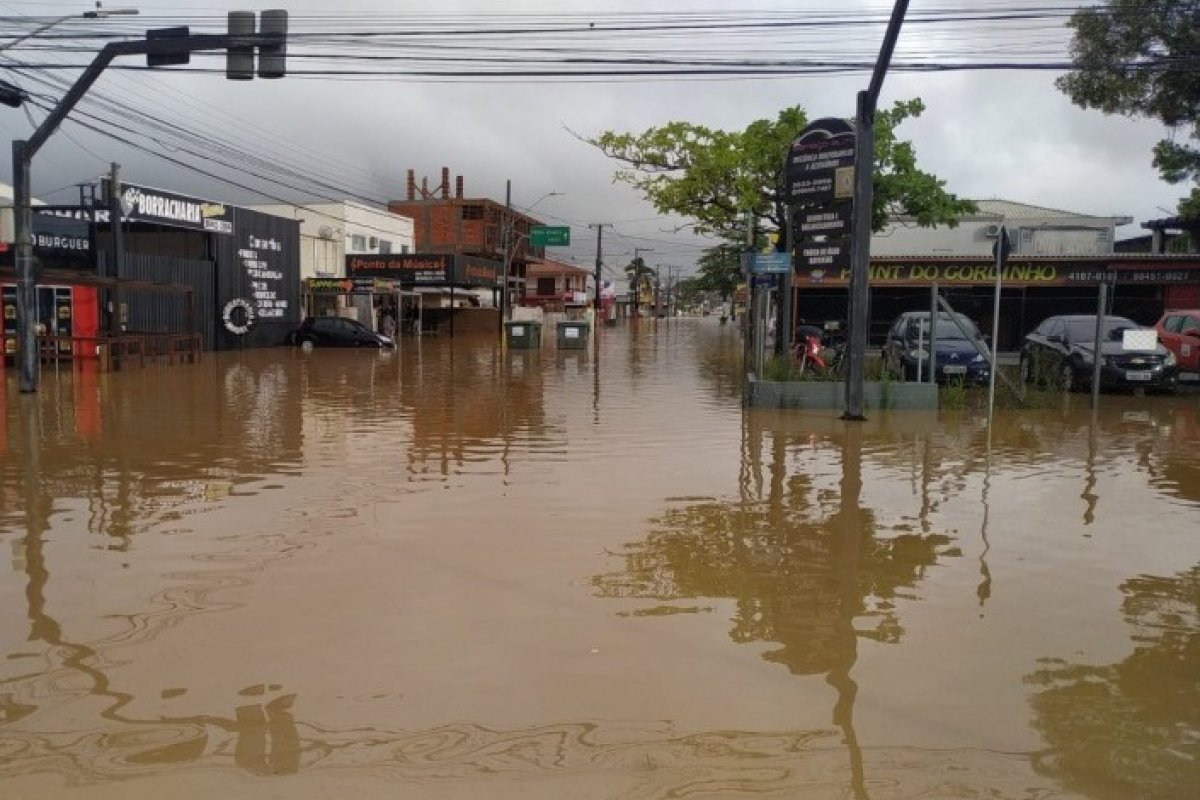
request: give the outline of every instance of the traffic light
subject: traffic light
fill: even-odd
[[[266,79],[284,78],[286,63],[286,50],[288,19],[288,11],[276,9],[263,11],[261,17],[261,36],[271,38],[270,43],[261,44],[259,48],[258,69],[258,77]]]
[[[275,9],[262,12],[261,28],[256,36],[257,22],[255,12],[243,11],[232,11],[228,13],[227,33],[229,37],[246,40],[231,45],[227,48],[226,77],[231,80],[252,80],[255,76],[255,43],[258,50],[258,76],[262,78],[283,78],[286,71],[286,49],[288,14],[286,10]]]

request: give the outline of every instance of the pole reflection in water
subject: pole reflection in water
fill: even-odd
[[[820,432],[783,424],[773,429],[763,415],[751,413],[745,417],[737,501],[714,500],[667,508],[645,540],[627,543],[622,571],[599,575],[592,581],[601,597],[646,599],[666,603],[630,612],[635,615],[656,615],[689,609],[672,604],[682,600],[729,598],[735,603],[730,637],[738,643],[769,642],[780,646],[762,657],[787,667],[794,676],[822,676],[835,692],[831,721],[841,732],[849,762],[849,785],[855,797],[868,797],[864,760],[853,718],[859,687],[851,674],[857,658],[860,637],[883,643],[898,643],[904,635],[894,600],[901,588],[914,586],[923,572],[950,551],[950,537],[941,534],[881,532],[874,512],[862,506],[862,426],[836,421]],[[838,459],[837,491],[824,490],[825,475],[809,473],[803,465],[818,466],[828,454]],[[768,438],[771,445],[768,460],[761,446]]]

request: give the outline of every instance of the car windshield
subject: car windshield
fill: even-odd
[[[1071,342],[1089,342],[1094,341],[1096,330],[1096,318],[1090,318],[1067,320],[1067,339]],[[1101,335],[1103,340],[1120,340],[1125,329],[1136,329],[1140,326],[1130,320],[1117,317],[1109,317],[1104,320]]]
[[[954,320],[941,315],[936,322],[936,339],[945,340],[955,339],[962,340],[967,338]],[[927,317],[911,320],[908,326],[908,337],[912,339],[920,338],[929,339],[929,318]],[[958,317],[958,321],[966,331],[975,336],[976,332],[974,324],[969,318]]]

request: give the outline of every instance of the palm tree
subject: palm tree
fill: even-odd
[[[625,268],[633,301],[633,316],[638,317],[639,298],[642,287],[651,285],[651,278],[657,274],[655,270],[647,265],[640,256],[636,256]]]

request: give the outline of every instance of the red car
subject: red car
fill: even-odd
[[[1200,310],[1167,310],[1155,326],[1161,343],[1175,355],[1178,365],[1178,379],[1181,383],[1186,382],[1193,383],[1200,382]]]

